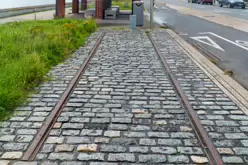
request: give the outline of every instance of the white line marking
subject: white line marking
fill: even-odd
[[[223,10],[215,9],[214,8],[214,12],[219,13],[230,13],[230,11]]]
[[[241,45],[232,41],[225,38],[214,33],[210,32],[204,32],[202,33],[198,33],[201,34],[210,34],[225,41],[230,43],[234,45],[244,49],[248,51],[248,48]]]
[[[189,37],[195,40],[205,44],[213,47],[220,50],[225,51],[224,49],[223,49],[216,43],[210,38],[207,36],[199,36],[195,37]],[[206,40],[209,42],[204,41],[202,40]]]

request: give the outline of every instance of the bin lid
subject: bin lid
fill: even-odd
[[[143,4],[145,2],[143,1],[135,1],[132,3],[137,4]]]

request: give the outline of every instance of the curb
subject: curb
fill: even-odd
[[[234,102],[235,102],[240,109],[247,115],[248,115],[248,91],[245,89],[233,79],[230,77],[224,74],[224,72],[219,68],[208,60],[207,58],[194,48],[182,38],[173,31],[169,29],[166,30],[170,35],[182,48],[188,56],[190,58],[196,63],[198,67],[200,67],[219,88]]]

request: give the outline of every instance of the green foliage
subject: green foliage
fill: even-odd
[[[131,10],[132,8],[132,1],[128,0],[113,0],[112,2],[112,6],[120,6],[120,10]]]
[[[93,19],[85,20],[56,19],[58,20],[40,21],[30,21],[9,23],[0,25],[0,92],[0,120],[4,119],[12,113],[15,108],[25,102],[25,100],[35,86],[37,86],[40,82],[45,80],[44,77],[48,72],[51,67],[63,61],[74,51],[79,47],[84,44],[85,38],[95,31],[97,26]]]

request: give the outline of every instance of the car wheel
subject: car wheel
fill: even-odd
[[[213,2],[211,2],[210,5],[213,5]]]
[[[221,7],[223,7],[223,4],[221,3],[218,5]]]
[[[242,6],[242,9],[245,9],[245,6]]]

